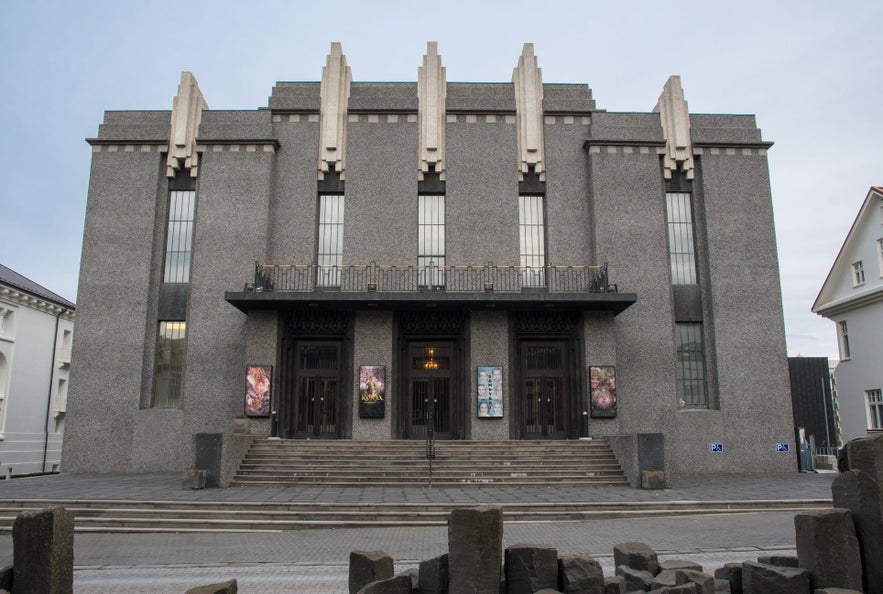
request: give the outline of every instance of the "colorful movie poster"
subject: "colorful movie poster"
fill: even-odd
[[[589,368],[590,374],[590,383],[591,417],[596,418],[608,418],[615,417],[617,412],[615,370],[615,366],[592,366]]]
[[[245,415],[251,417],[265,417],[270,415],[271,389],[272,366],[268,365],[247,365],[247,378],[245,402]]]
[[[359,418],[384,418],[385,414],[385,366],[360,366],[359,383]]]
[[[477,416],[480,418],[503,418],[503,385],[502,366],[477,366],[477,387],[476,404]]]

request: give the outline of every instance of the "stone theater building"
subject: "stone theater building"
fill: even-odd
[[[544,83],[531,44],[526,44],[509,83],[449,83],[435,44],[430,42],[414,83],[354,82],[339,44],[333,44],[319,82],[277,82],[267,106],[251,111],[211,111],[191,74],[184,72],[170,111],[108,111],[91,145],[92,156],[63,470],[108,472],[177,471],[193,464],[196,434],[243,432],[286,439],[423,440],[431,430],[437,440],[556,440],[662,434],[667,468],[671,472],[786,471],[795,469],[793,430],[767,151],[753,116],[689,114],[678,76],[669,78],[653,111],[621,114],[597,107],[588,85]]]

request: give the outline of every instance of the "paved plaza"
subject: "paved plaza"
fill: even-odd
[[[778,474],[675,476],[670,479],[670,488],[659,491],[610,486],[582,487],[494,487],[486,485],[466,485],[456,488],[336,487],[234,487],[222,489],[189,490],[181,488],[182,476],[175,473],[118,475],[84,474],[60,474],[0,481],[0,500],[22,498],[181,501],[257,502],[302,502],[351,503],[365,502],[400,503],[461,503],[471,505],[533,501],[539,502],[672,501],[831,499],[830,485],[836,473],[795,473]]]
[[[446,527],[413,527],[313,529],[267,533],[137,534],[75,534],[75,590],[79,593],[122,592],[181,592],[195,585],[237,578],[241,592],[345,592],[349,551],[384,549],[398,561],[397,569],[405,569],[448,550]],[[335,488],[241,488],[194,491],[182,490],[179,475],[124,475],[104,476],[62,475],[0,481],[0,498],[91,499],[187,500],[216,501],[456,502],[470,505],[522,501],[668,501],[830,499],[830,486],[835,474],[792,474],[766,475],[725,475],[672,478],[672,489],[653,491],[615,487],[571,488],[562,489],[465,487],[456,489]],[[562,522],[505,523],[504,544],[529,543],[554,545],[561,553],[587,552],[599,558],[607,573],[613,574],[612,549],[617,542],[644,541],[665,557],[688,557],[711,570],[731,561],[753,559],[762,554],[794,554],[793,512],[773,511],[752,513]],[[11,536],[0,536],[0,564],[12,561]]]

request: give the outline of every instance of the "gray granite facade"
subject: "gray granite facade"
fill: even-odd
[[[324,437],[374,440],[418,437],[414,397],[415,343],[449,345],[452,359],[442,363],[450,426],[443,438],[482,440],[584,437],[584,417],[588,417],[589,365],[616,366],[617,416],[588,419],[590,437],[664,433],[668,469],[674,472],[793,471],[794,457],[776,452],[776,443],[793,443],[780,288],[765,144],[752,116],[690,115],[696,174],[692,187],[700,297],[707,381],[707,407],[679,407],[675,344],[678,298],[672,283],[661,152],[667,143],[658,113],[615,113],[597,109],[587,85],[544,84],[545,254],[548,267],[607,265],[608,277],[597,293],[557,294],[552,285],[509,294],[490,284],[455,292],[455,270],[448,271],[448,290],[392,292],[368,285],[353,293],[317,288],[288,294],[280,284],[256,292],[255,264],[308,266],[317,263],[320,182],[318,178],[320,84],[282,82],[274,88],[267,107],[241,112],[204,110],[195,143],[200,156],[190,278],[186,292],[186,345],[179,407],[152,408],[169,190],[164,161],[169,139],[169,112],[108,112],[95,140],[87,210],[64,455],[64,472],[178,471],[192,464],[196,433],[232,433],[243,408],[246,364],[273,365],[273,409],[307,383],[306,351],[285,355],[286,345],[339,343],[345,351],[324,390],[338,403]],[[503,268],[520,266],[519,222],[518,129],[514,88],[510,83],[447,83],[444,181],[446,266],[492,268],[499,284]],[[343,267],[412,267],[417,265],[419,136],[417,83],[352,83],[347,106]],[[525,344],[560,344],[558,433],[533,435],[525,366]],[[359,418],[359,365],[386,366],[385,418]],[[476,418],[477,366],[503,367],[503,417]],[[262,416],[247,422],[250,435],[268,436],[271,420]],[[347,310],[346,325],[329,334],[323,316]],[[723,452],[710,452],[709,443],[723,443]],[[285,323],[297,311],[300,326]]]

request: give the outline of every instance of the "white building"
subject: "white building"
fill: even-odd
[[[0,264],[0,471],[17,475],[55,471],[59,469],[66,407],[75,304]]]
[[[835,322],[841,361],[835,371],[843,441],[865,436],[869,430],[883,430],[883,337],[883,187],[871,187],[811,310]]]

